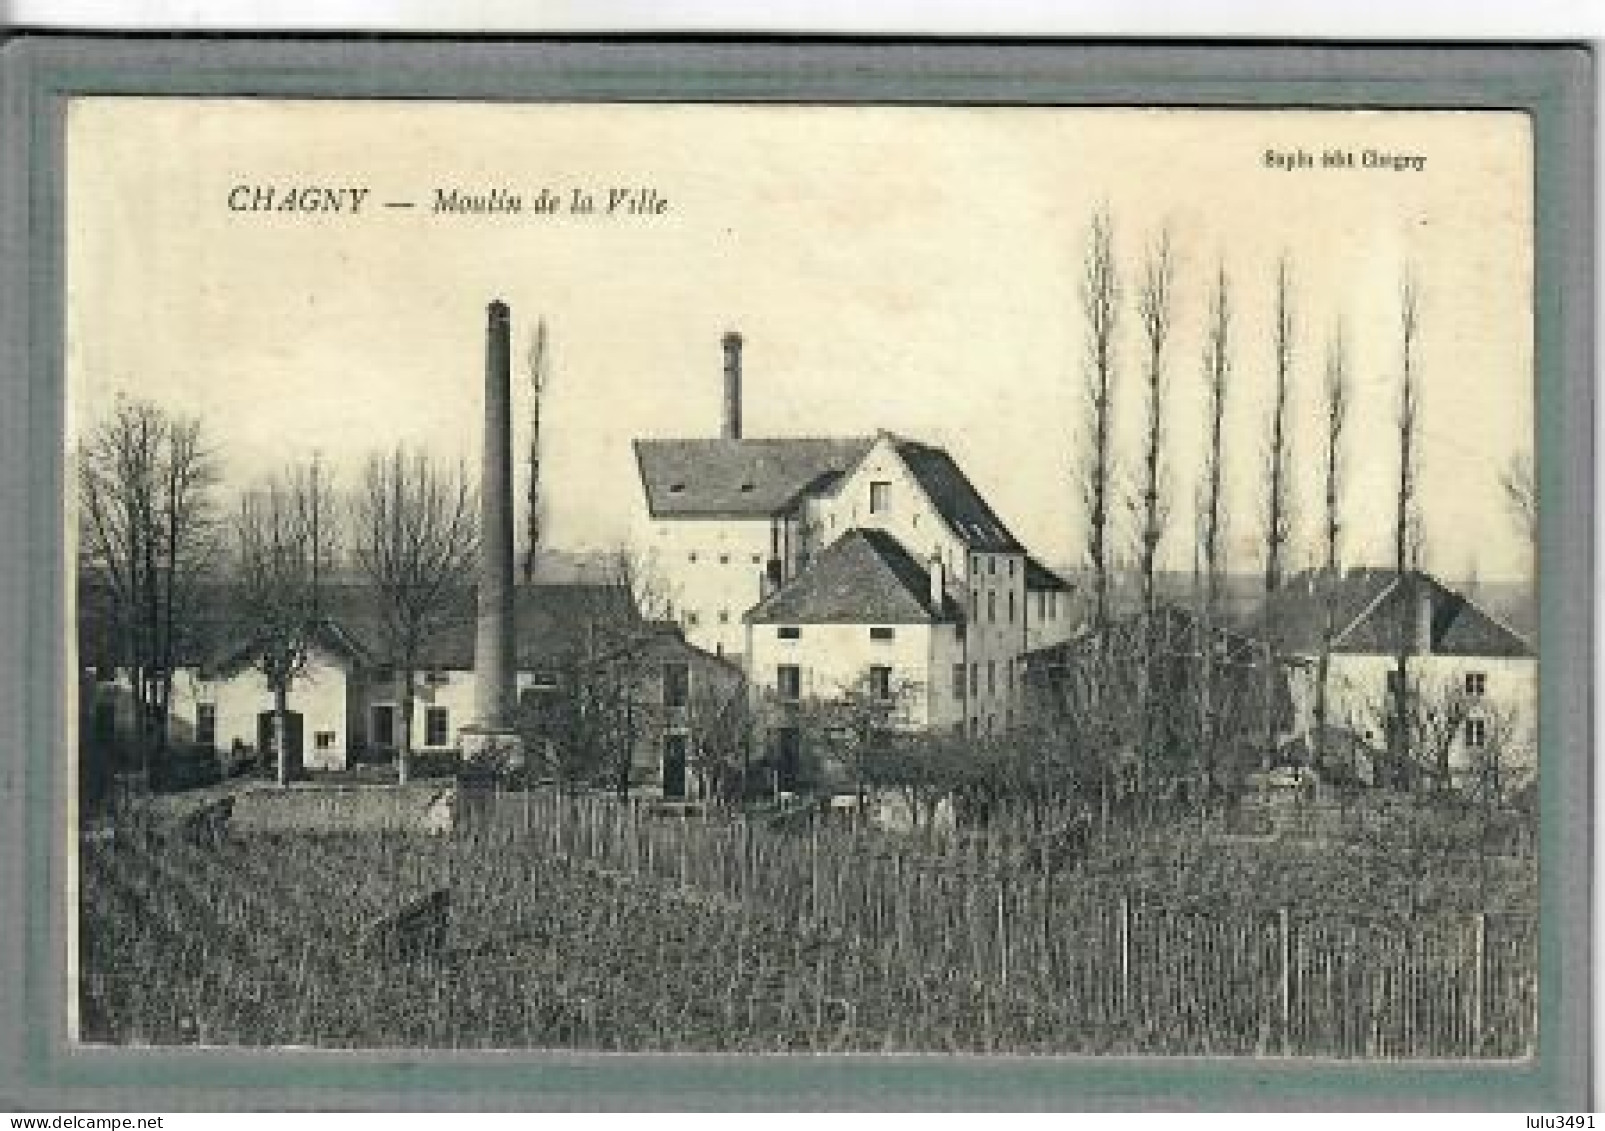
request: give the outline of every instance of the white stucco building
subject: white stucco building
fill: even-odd
[[[1437,710],[1455,726],[1447,744],[1451,771],[1460,781],[1482,761],[1495,756],[1514,779],[1531,775],[1537,764],[1537,660],[1533,647],[1510,627],[1431,575],[1416,570],[1400,578],[1390,569],[1359,568],[1334,578],[1312,570],[1290,579],[1272,603],[1270,620],[1282,651],[1293,660],[1291,684],[1298,719],[1306,732],[1313,726],[1317,664],[1328,605],[1332,608],[1333,637],[1328,688],[1328,727],[1348,731],[1361,744],[1379,751],[1388,749],[1397,682],[1396,669],[1401,642],[1407,652],[1408,692],[1420,700],[1423,710]]]
[[[726,335],[724,421],[720,436],[700,439],[638,439],[634,446],[647,506],[651,557],[689,640],[743,664],[755,699],[821,699],[851,688],[897,689],[900,720],[908,726],[952,728],[977,737],[1003,732],[1021,717],[1023,656],[1031,649],[1062,642],[1074,629],[1068,584],[1032,558],[945,449],[883,431],[872,437],[749,438],[742,436],[740,338]]]

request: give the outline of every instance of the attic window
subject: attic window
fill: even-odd
[[[870,640],[879,642],[892,641],[895,637],[895,630],[891,627],[871,627],[869,631]]]
[[[799,626],[779,626],[777,629],[777,638],[787,640],[795,640],[799,639],[801,634]]]
[[[668,489],[671,494],[676,494],[683,493],[685,489],[685,484],[680,482],[674,482],[669,485]]]
[[[742,482],[739,489],[742,493],[750,493],[755,489],[753,482]]]

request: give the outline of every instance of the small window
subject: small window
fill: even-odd
[[[1057,619],[1057,592],[1052,592],[1048,594],[1049,602],[1049,619]]]
[[[729,623],[730,617],[729,609],[720,609],[718,616],[719,623],[723,625]]]
[[[442,686],[449,684],[449,676],[447,672],[437,670],[433,670],[426,673],[424,681],[428,686]]]
[[[315,732],[315,748],[323,752],[334,748],[336,740],[336,732],[331,730],[320,730]]]
[[[1486,673],[1480,672],[1468,672],[1465,676],[1465,691],[1468,696],[1481,697],[1486,693]]]
[[[1010,557],[1007,562],[1007,568],[1008,576],[1012,578],[1015,574],[1016,566],[1015,558]]]
[[[1485,720],[1478,718],[1466,720],[1465,733],[1465,742],[1467,747],[1475,749],[1483,748],[1486,744],[1487,737]]]
[[[216,708],[214,704],[208,703],[198,703],[196,709],[195,743],[203,747],[214,747],[216,740]]]
[[[872,481],[870,485],[870,514],[887,513],[890,509],[890,495],[891,485],[889,481]]]
[[[800,700],[800,667],[796,665],[778,665],[776,671],[776,684],[779,697],[783,702],[794,703]]]
[[[739,490],[743,493],[750,493],[755,489],[755,485],[751,482],[744,482],[740,484]]]
[[[870,694],[876,701],[887,702],[892,698],[891,667],[877,665],[869,668],[870,686]]]
[[[1012,696],[1014,691],[1015,677],[1015,666],[1013,661],[1005,661],[1006,687],[1007,693]]]
[[[762,565],[762,555],[758,553],[753,553],[751,556],[751,563],[755,565]]]
[[[996,567],[997,561],[996,557],[988,557],[988,572],[991,576],[996,574]]]
[[[675,482],[670,484],[668,489],[671,494],[679,494],[684,492],[685,488],[685,484],[681,482]]]
[[[972,716],[969,721],[969,732],[971,739],[979,736],[979,718]]]
[[[995,695],[996,691],[996,662],[989,660],[987,666],[987,691],[988,695]]]
[[[1013,623],[1015,619],[1015,594],[1011,589],[1007,596],[1007,615],[1009,623]]]
[[[778,626],[776,632],[778,638],[784,640],[796,640],[800,639],[801,631],[799,626]]]
[[[895,639],[895,630],[891,627],[871,627],[869,632],[870,640],[880,642],[889,642]]]
[[[698,560],[698,552],[694,550],[688,551],[688,561],[695,564]]]
[[[449,713],[447,708],[439,706],[430,706],[425,710],[425,746],[442,747],[449,743]]]
[[[718,560],[720,565],[728,565],[730,561],[730,557],[728,553],[720,553]]]
[[[953,664],[953,696],[960,699],[965,697],[966,690],[965,667],[963,663]]]
[[[689,690],[689,666],[682,663],[670,663],[663,666],[663,686],[664,706],[671,708],[683,708],[688,704]]]
[[[684,622],[687,627],[696,627],[699,623],[699,613],[695,610],[684,610]]]
[[[987,594],[987,619],[991,622],[996,622],[997,618],[996,592],[990,589]]]
[[[979,663],[972,661],[970,665],[970,692],[972,697],[979,695]]]

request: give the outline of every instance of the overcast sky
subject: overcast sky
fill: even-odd
[[[1292,413],[1298,486],[1294,562],[1317,555],[1320,366],[1326,333],[1344,319],[1355,385],[1345,501],[1347,562],[1385,562],[1389,553],[1399,276],[1412,264],[1422,290],[1423,498],[1428,566],[1452,577],[1524,578],[1531,564],[1498,488],[1501,468],[1532,448],[1531,165],[1527,119],[1517,114],[369,104],[105,99],[75,102],[69,127],[68,357],[71,416],[80,429],[125,392],[200,413],[235,486],[316,452],[349,485],[369,452],[400,442],[473,461],[479,444],[486,302],[509,302],[519,353],[541,317],[553,342],[543,437],[549,542],[569,550],[609,548],[637,531],[644,510],[629,441],[636,436],[713,436],[719,427],[721,332],[744,332],[747,435],[864,434],[883,428],[946,445],[1018,535],[1044,559],[1076,565],[1086,541],[1070,468],[1083,450],[1080,278],[1088,218],[1107,204],[1128,283],[1145,246],[1168,224],[1180,255],[1167,408],[1172,518],[1162,555],[1172,568],[1191,567],[1194,487],[1204,428],[1199,358],[1207,280],[1222,257],[1233,282],[1235,364],[1227,424],[1232,565],[1256,566],[1272,358],[1268,327],[1275,260],[1285,251],[1294,266],[1298,333]],[[369,189],[357,214],[302,214],[230,210],[236,187]],[[543,186],[568,203],[574,190],[651,189],[669,203],[659,216],[531,214]],[[1117,425],[1125,464],[1135,470],[1139,393],[1135,336],[1123,340]],[[434,215],[435,190],[517,192],[522,215]],[[1366,150],[1424,158],[1418,167],[1364,168]],[[1306,151],[1316,168],[1271,168],[1265,151]],[[1354,168],[1320,168],[1325,150],[1352,152]]]

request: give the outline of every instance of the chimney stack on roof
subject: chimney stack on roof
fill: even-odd
[[[741,406],[741,361],[742,337],[739,332],[731,331],[724,334],[722,341],[724,356],[724,387],[722,436],[726,439],[740,439],[742,435]]]

